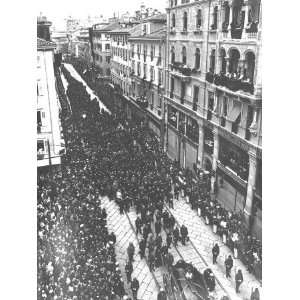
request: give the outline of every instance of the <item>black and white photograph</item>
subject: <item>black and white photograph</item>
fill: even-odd
[[[88,5],[82,10],[43,10],[36,16],[37,44],[36,52],[37,118],[37,199],[36,206],[37,228],[37,300],[261,300],[262,288],[262,27],[262,4],[260,0],[178,0],[120,3],[120,7],[100,3],[89,10]]]

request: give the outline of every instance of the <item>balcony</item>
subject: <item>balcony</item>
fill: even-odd
[[[141,108],[146,109],[148,106],[148,102],[145,96],[140,96],[142,97],[137,97],[136,100],[136,102]]]
[[[227,117],[223,116],[221,118],[221,126],[224,127],[226,126],[226,118]]]
[[[188,32],[186,28],[182,30],[181,33],[181,34],[186,35],[188,34]]]
[[[218,74],[213,74],[209,71],[206,75],[206,80],[211,83],[214,83],[215,85],[225,87],[232,91],[237,92],[235,91],[240,91],[240,90],[246,93],[253,94],[254,90],[254,86],[253,83],[251,83],[249,79],[247,80],[233,78],[233,75],[227,76],[221,73],[222,74],[216,75]]]
[[[197,26],[196,29],[195,31],[194,29],[194,34],[198,34],[198,35],[202,33],[203,31],[202,32],[202,27],[201,26]]]
[[[192,71],[191,69],[182,63],[180,62],[175,62],[172,64],[170,64],[172,74],[177,77],[184,81],[189,81]]]
[[[212,112],[213,111],[209,110],[207,112],[207,120],[209,120],[209,122],[212,118]]]

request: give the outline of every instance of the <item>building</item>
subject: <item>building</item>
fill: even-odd
[[[128,98],[131,93],[131,80],[130,75],[132,71],[131,66],[130,56],[130,52],[131,48],[128,40],[130,36],[135,35],[140,35],[142,31],[142,26],[138,23],[133,23],[122,23],[118,29],[113,30],[110,32],[111,42],[111,79],[112,83],[116,86],[119,98],[116,104],[125,111],[129,119],[131,119],[131,111],[128,105],[129,98]],[[143,113],[140,114],[143,116]]]
[[[64,142],[61,133],[59,114],[60,110],[60,105],[56,90],[54,68],[54,52],[56,45],[50,39],[50,35],[49,28],[51,24],[50,21],[45,29],[44,21],[40,30],[38,20],[37,56],[37,167],[48,166],[51,160],[52,165],[60,164],[61,161],[60,156],[64,148]],[[49,152],[50,153],[50,161],[49,159]]]
[[[183,167],[193,168],[194,165],[210,171],[212,189],[217,190],[217,198],[227,209],[244,212],[249,224],[257,235],[261,238],[261,155],[262,151],[261,110],[262,99],[261,88],[261,8],[259,0],[205,1],[194,1],[196,2],[170,0],[167,9],[167,42],[168,84],[165,99],[168,111],[168,118],[166,134],[166,146],[168,155],[172,158],[178,160]]]
[[[111,58],[111,51],[110,46],[111,48],[110,31],[119,28],[119,22],[114,22],[110,24],[107,23],[95,24],[90,30],[91,52],[92,51],[93,64],[96,68],[99,74],[98,78],[105,80],[110,80],[111,70],[110,72],[111,66],[110,62]]]
[[[77,30],[75,30],[71,35],[70,33],[69,52],[70,54],[85,61],[88,65],[92,63],[92,59],[90,43],[89,29],[87,28],[82,28]]]
[[[53,31],[51,35],[51,39],[56,45],[56,49],[54,50],[58,53],[67,54],[69,53],[69,39],[68,34],[64,31]]]
[[[163,101],[165,89],[165,57],[166,43],[166,14],[162,14],[144,20],[142,24],[142,31],[140,35],[131,35],[128,40],[130,44],[131,62],[131,87],[129,97],[136,102],[140,101],[141,98],[147,106],[145,106],[146,112],[146,123],[153,132],[156,138],[157,138],[163,147],[164,143],[164,108]]]

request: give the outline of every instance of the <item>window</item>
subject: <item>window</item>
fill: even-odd
[[[221,56],[220,54],[221,58],[221,72],[225,74],[226,72],[226,63],[227,65],[226,60],[226,53],[224,49],[222,47],[221,52]]]
[[[158,108],[161,108],[162,106],[162,97],[159,96],[158,99]]]
[[[105,44],[105,50],[110,50],[110,44]]]
[[[202,22],[202,13],[200,9],[197,11],[196,20],[196,27],[198,30],[201,26]]]
[[[219,7],[215,6],[213,12],[213,24],[211,25],[211,29],[214,30],[218,29],[217,28],[217,24],[218,20],[217,21],[218,17],[218,8]]]
[[[40,80],[38,80],[37,83],[38,96],[42,96],[43,94],[42,84]]]
[[[139,77],[141,74],[141,69],[140,62],[138,62],[137,65],[137,71]]]
[[[183,31],[187,31],[187,12],[184,12],[183,17]]]
[[[182,62],[185,66],[186,62],[186,48],[187,47],[183,46],[182,51]]]
[[[173,12],[172,17],[172,26],[170,27],[175,28],[176,24],[175,14]]]
[[[98,47],[99,51],[102,51],[102,44],[100,44],[102,43],[98,44]]]
[[[193,110],[195,111],[197,110],[197,106],[199,93],[199,88],[198,86],[194,86],[193,101]]]
[[[200,69],[200,49],[198,48],[196,48],[195,57],[195,68],[196,70]]]
[[[44,140],[37,140],[37,152],[39,153],[43,153],[45,150]]]
[[[228,99],[229,98],[225,97],[223,99],[223,116],[226,117],[227,117],[228,111]]]
[[[134,55],[134,44],[132,44],[131,47],[131,56],[133,59]]]
[[[211,52],[210,59],[210,72],[214,73],[215,71],[215,50],[214,48]]]
[[[151,53],[150,54],[151,60],[152,62],[155,55],[155,45],[151,45]]]
[[[144,71],[143,69],[144,73],[144,77],[146,80],[147,76],[147,66],[148,65],[144,64]]]
[[[144,57],[144,62],[146,62],[147,52],[147,46],[145,43],[143,51],[143,57],[144,55],[143,59]]]
[[[184,104],[185,93],[186,87],[185,82],[181,82],[181,94],[180,101],[181,99],[181,104]]]
[[[108,67],[106,70],[106,75],[109,76],[110,76],[110,69]]]
[[[106,56],[106,62],[109,63],[110,63],[110,56]]]
[[[38,126],[42,126],[42,124],[41,111],[37,111],[37,124]]]
[[[171,77],[170,88],[170,98],[173,98],[174,88],[174,79],[175,78]]]
[[[154,81],[155,79],[155,73],[154,68],[155,67],[151,66],[150,77],[151,75],[151,80]]]
[[[162,85],[163,79],[163,74],[162,70],[159,70],[158,75],[159,76],[158,79],[158,84],[161,85]]]
[[[154,102],[154,94],[152,91],[151,96],[151,98],[150,109],[153,110]]]
[[[174,46],[172,46],[171,51],[171,64],[174,64],[175,60],[175,50]]]
[[[147,26],[145,23],[143,26],[143,35],[146,35],[147,31]]]
[[[102,56],[99,55],[99,62],[102,63]]]

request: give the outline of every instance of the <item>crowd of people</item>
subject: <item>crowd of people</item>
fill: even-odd
[[[234,253],[235,258],[240,258],[247,267],[249,272],[253,273],[260,281],[262,277],[262,245],[261,241],[249,233],[248,229],[243,226],[244,222],[242,212],[238,212],[228,211],[218,203],[211,194],[209,176],[205,176],[200,170],[181,169],[179,162],[169,160],[167,156],[156,143],[154,138],[151,143],[148,139],[148,144],[151,144],[150,149],[155,155],[159,164],[164,167],[164,172],[169,174],[168,180],[174,184],[175,196],[178,200],[179,194],[189,199],[192,209],[195,209],[205,220],[206,224],[213,227],[215,232],[221,236],[224,242]],[[92,79],[95,77],[92,69],[87,67],[85,63],[81,61],[72,61],[75,68],[93,88],[97,88]],[[109,100],[112,96],[112,88],[108,85],[104,88],[98,88],[104,103],[108,106],[112,104]],[[124,112],[119,112],[115,115],[119,117],[118,121],[124,124],[129,124],[125,120]],[[167,196],[167,202],[172,205],[170,192]],[[138,143],[144,144],[144,142],[140,137]]]
[[[246,234],[247,244],[243,235],[240,231],[242,219],[238,214],[229,213],[210,197],[208,181],[200,178],[191,171],[181,169],[179,164],[170,160],[151,136],[145,126],[134,124],[124,118],[123,114],[111,114],[100,110],[96,100],[91,100],[83,85],[74,79],[62,65],[62,70],[69,84],[67,94],[72,107],[72,115],[62,90],[60,96],[62,111],[61,116],[67,150],[59,170],[38,174],[38,294],[40,299],[119,299],[123,297],[129,299],[125,292],[123,280],[115,257],[114,246],[116,239],[113,233],[108,232],[106,220],[106,211],[100,208],[100,196],[106,195],[118,203],[121,213],[127,212],[130,206],[134,206],[138,215],[135,225],[139,240],[139,252],[142,258],[146,257],[152,271],[162,265],[171,266],[174,259],[168,251],[172,242],[176,245],[179,241],[184,245],[188,238],[188,229],[184,226],[178,228],[173,217],[164,208],[164,201],[173,207],[172,185],[174,189],[175,199],[182,195],[205,219],[206,223],[212,225],[234,251],[242,245],[249,256],[261,261],[261,246],[258,241]],[[138,280],[129,276],[134,298],[137,298]],[[167,238],[163,243],[161,230],[167,231]],[[250,271],[254,263],[252,259],[247,263]],[[128,264],[132,263],[132,256],[128,256]]]

